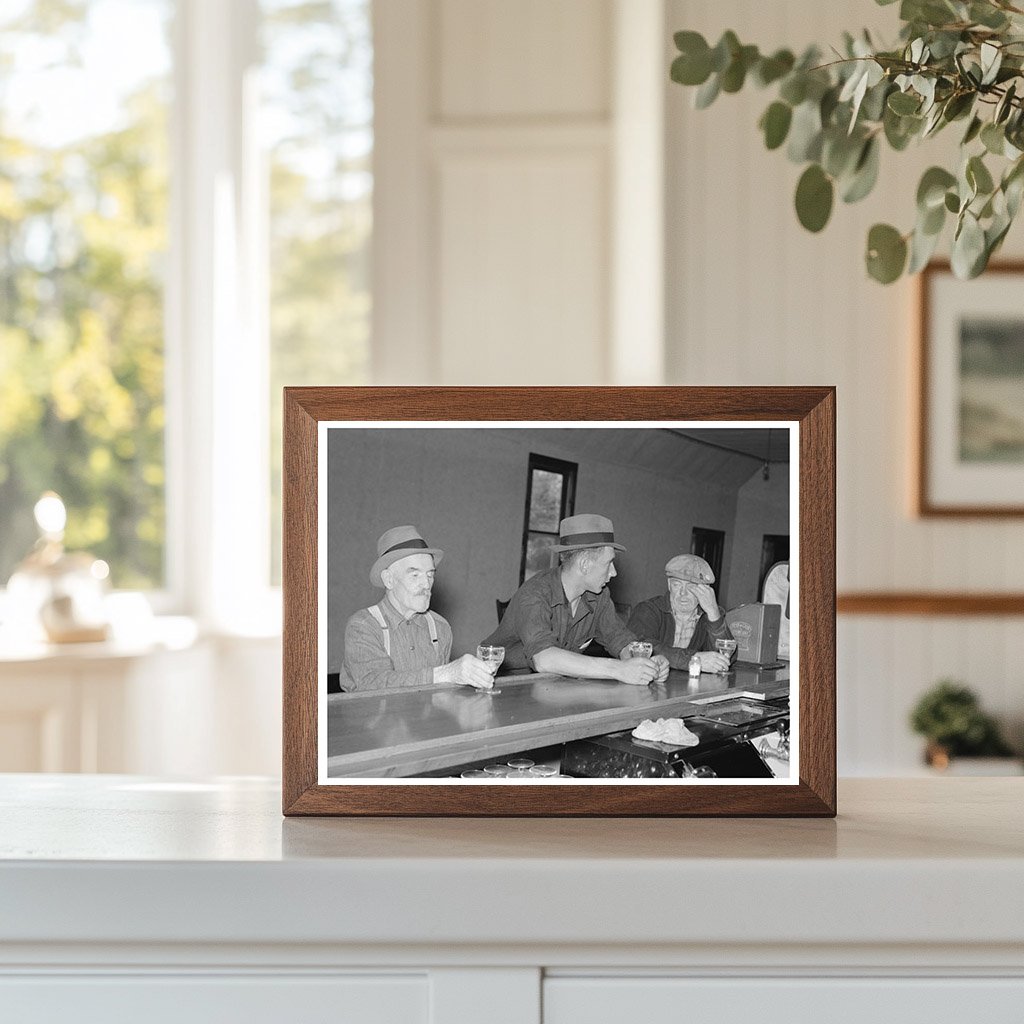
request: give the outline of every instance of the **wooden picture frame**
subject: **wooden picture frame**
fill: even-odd
[[[948,262],[935,261],[919,275],[918,296],[916,466],[913,508],[919,517],[996,518],[1024,515],[1024,390],[1024,310],[1019,299],[1024,282],[1024,261],[991,263],[981,277],[963,282],[954,276]]]
[[[835,633],[835,389],[830,387],[471,388],[285,388],[284,399],[283,593],[284,607],[283,705],[283,812],[287,815],[409,816],[834,816],[836,812]],[[324,776],[324,764],[348,763],[349,753],[326,755],[328,705],[354,715],[351,693],[328,699],[325,688],[327,584],[343,579],[364,579],[376,552],[369,549],[333,577],[327,573],[328,537],[340,537],[347,528],[329,506],[328,495],[369,488],[385,474],[377,463],[370,479],[350,479],[328,491],[327,452],[347,453],[354,438],[370,437],[377,427],[410,433],[439,427],[470,430],[482,436],[488,427],[508,433],[520,429],[641,430],[660,436],[677,426],[775,428],[786,427],[796,477],[786,467],[790,522],[796,524],[791,588],[795,608],[793,662],[798,701],[790,707],[800,732],[790,776],[772,784],[720,779],[663,779],[561,778],[525,783],[375,777],[356,778]],[[377,523],[358,525],[364,534],[414,520],[408,511],[389,506]],[[506,522],[495,522],[495,530],[520,536],[521,500]],[[649,699],[639,687],[621,686],[622,699]],[[584,490],[582,471],[576,511],[593,512],[580,503],[595,500]],[[763,466],[756,464],[751,479],[761,480]],[[396,756],[412,747],[395,745]]]

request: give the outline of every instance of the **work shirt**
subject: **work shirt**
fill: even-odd
[[[687,670],[690,657],[695,653],[715,650],[714,639],[733,639],[724,615],[713,621],[709,620],[702,608],[685,646],[676,646],[677,627],[671,608],[670,595],[662,594],[635,605],[629,620],[629,627],[635,631],[641,640],[651,642],[653,646],[653,654],[665,656],[672,669]]]
[[[597,594],[586,592],[581,596],[574,616],[562,586],[560,566],[536,574],[524,583],[513,596],[497,629],[482,643],[505,646],[504,664],[511,668],[535,668],[534,659],[543,650],[557,648],[580,653],[595,639],[615,658],[636,637],[619,618],[607,587]]]
[[[452,631],[447,621],[435,612],[417,613],[407,620],[402,616],[386,596],[377,606],[389,628],[390,656],[385,649],[383,629],[368,609],[360,610],[349,618],[345,632],[343,664],[339,682],[345,691],[385,689],[431,685],[433,681],[432,669],[449,661],[452,644]],[[433,616],[438,642],[433,644],[427,621],[427,615]]]

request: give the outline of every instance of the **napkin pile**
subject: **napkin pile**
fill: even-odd
[[[699,738],[685,726],[684,721],[679,718],[660,718],[656,721],[648,719],[642,722],[633,730],[632,735],[636,739],[660,742],[678,747],[685,746],[693,746],[699,744]]]

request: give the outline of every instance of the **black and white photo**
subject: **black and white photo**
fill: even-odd
[[[592,423],[380,421],[319,423],[319,783],[496,785],[607,784],[793,785],[799,780],[798,649],[798,422],[774,421]]]

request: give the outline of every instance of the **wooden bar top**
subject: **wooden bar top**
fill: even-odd
[[[749,692],[772,698],[789,693],[789,667],[767,670],[739,667],[726,675],[706,673],[694,679],[673,670],[665,682],[638,687],[614,681],[572,678],[548,674],[498,676],[493,694],[464,687],[429,687],[329,695],[327,699],[329,777],[401,777],[528,749],[634,727],[646,718],[687,717],[698,713],[705,698]]]

